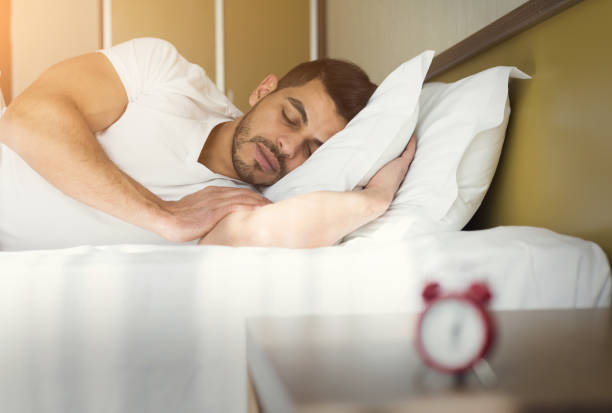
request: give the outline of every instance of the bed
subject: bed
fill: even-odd
[[[607,183],[612,175],[606,156],[612,149],[605,121],[609,110],[610,83],[601,60],[611,58],[605,54],[607,23],[612,7],[607,1],[590,0],[573,5],[568,2],[555,16],[536,24],[524,17],[529,8],[542,16],[542,1],[528,2],[517,15],[533,26],[474,56],[471,48],[452,60],[444,53],[435,58],[430,73],[431,80],[452,81],[494,65],[514,64],[534,77],[528,82],[511,81],[510,93],[513,109],[500,165],[486,199],[466,231],[423,232],[401,241],[369,243],[361,240],[314,250],[142,245],[86,246],[56,250],[0,252],[0,397],[4,411],[86,412],[117,411],[245,412],[247,403],[244,320],[249,317],[315,314],[390,313],[419,311],[421,287],[429,280],[439,280],[446,288],[462,288],[474,279],[486,280],[493,290],[493,309],[609,307],[611,283],[608,259],[612,252],[611,195]],[[560,53],[555,47],[560,42],[567,45]]]

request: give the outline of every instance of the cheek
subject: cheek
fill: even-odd
[[[254,168],[255,166],[255,160],[254,151],[250,150],[250,145],[246,145],[240,154],[240,157],[243,162],[250,167]]]
[[[302,155],[297,156],[290,159],[286,159],[286,164],[285,162],[286,168],[286,172],[288,173],[295,169],[304,163],[306,159],[306,157]]]
[[[279,119],[275,115],[275,113],[267,106],[260,105],[253,110],[249,115],[248,123],[249,127],[249,133],[250,137],[258,135],[271,136],[278,124]]]

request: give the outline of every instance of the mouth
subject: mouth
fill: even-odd
[[[261,168],[265,172],[276,172],[280,169],[279,163],[275,156],[266,146],[256,142],[256,160]]]

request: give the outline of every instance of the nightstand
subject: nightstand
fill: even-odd
[[[612,411],[612,316],[609,309],[582,309],[578,310],[535,310],[494,312],[497,329],[497,338],[488,361],[497,383],[485,386],[472,371],[461,379],[431,370],[422,363],[413,345],[416,315],[377,315],[317,316],[250,319],[247,323],[247,352],[251,394],[249,412],[283,413],[298,412],[402,412],[406,411],[431,412],[443,411],[532,412],[595,412]]]

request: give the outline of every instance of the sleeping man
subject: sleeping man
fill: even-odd
[[[273,204],[253,189],[273,184],[301,164],[363,108],[376,87],[358,66],[329,58],[299,65],[281,79],[268,74],[249,97],[251,108],[244,116],[211,82],[200,67],[185,60],[170,43],[156,39],[136,39],[102,51],[70,59],[51,67],[8,107],[0,123],[0,250],[29,249],[124,243],[198,242],[206,244],[312,247],[332,245],[347,234],[382,214],[388,207],[414,156],[414,143],[410,144],[401,156],[381,169],[362,190],[347,192],[313,192]]]

